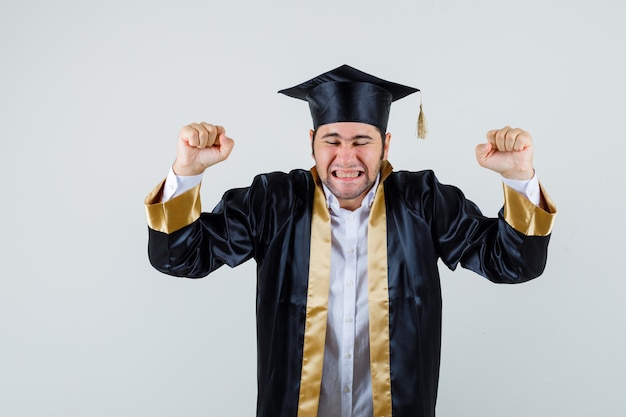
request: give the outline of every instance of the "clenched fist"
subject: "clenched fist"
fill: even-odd
[[[192,123],[183,127],[180,131],[178,138],[176,159],[172,167],[175,174],[185,176],[195,175],[203,173],[206,168],[217,163],[227,159],[234,145],[234,140],[226,136],[225,130],[222,126],[214,125],[204,122],[199,123]]]
[[[532,178],[534,174],[533,161],[533,143],[531,135],[522,129],[505,126],[504,128],[487,132],[487,143],[481,144],[476,147],[476,157],[479,164],[484,167],[500,173],[505,178],[520,180],[527,180]]]

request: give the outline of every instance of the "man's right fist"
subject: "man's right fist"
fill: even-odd
[[[192,123],[182,128],[179,133],[177,147],[177,156],[172,168],[176,175],[187,176],[195,175],[203,173],[206,168],[217,163],[227,159],[234,145],[234,140],[226,136],[225,129],[221,126],[202,122],[200,123]]]

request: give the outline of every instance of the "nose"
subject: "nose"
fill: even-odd
[[[340,163],[344,165],[349,165],[356,160],[356,152],[355,147],[347,145],[342,145],[337,148],[336,160]]]

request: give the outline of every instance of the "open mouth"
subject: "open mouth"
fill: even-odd
[[[351,171],[335,170],[330,173],[336,178],[341,179],[348,179],[357,178],[363,175],[365,173],[362,171]]]

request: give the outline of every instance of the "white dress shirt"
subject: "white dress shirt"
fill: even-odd
[[[353,211],[341,208],[338,201],[328,188],[323,186],[330,212],[332,242],[331,253],[330,286],[328,304],[328,317],[318,417],[336,416],[347,417],[355,416],[362,417],[372,416],[373,412],[370,364],[368,292],[367,271],[367,238],[368,220],[379,179],[366,195],[360,207]]]

